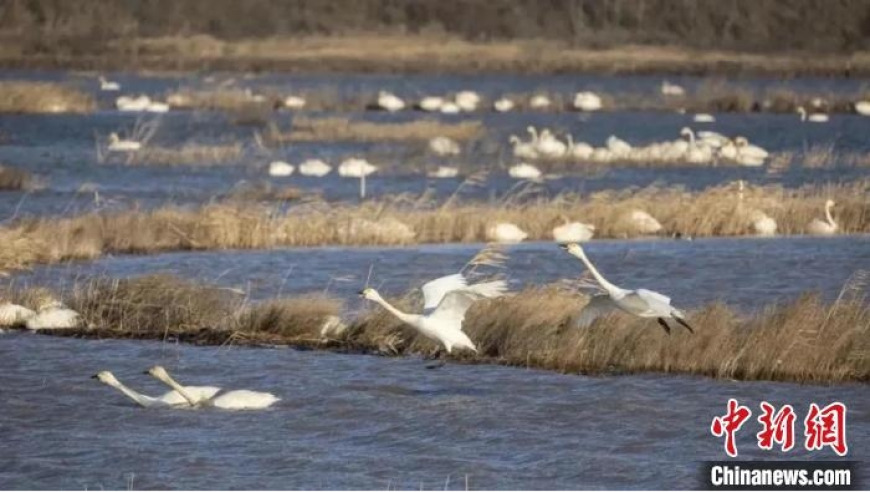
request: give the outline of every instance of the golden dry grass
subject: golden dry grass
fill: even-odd
[[[486,131],[480,121],[466,121],[458,123],[447,123],[436,120],[418,120],[400,123],[381,123],[352,120],[344,117],[308,118],[296,117],[290,130],[284,133],[274,124],[269,125],[264,136],[267,142],[274,143],[302,141],[424,141],[438,136],[442,136],[461,141],[478,138]]]
[[[867,181],[850,184],[786,189],[776,186],[748,186],[740,203],[736,185],[721,186],[694,193],[677,189],[648,188],[636,191],[604,191],[587,195],[561,195],[555,198],[524,201],[505,199],[498,202],[429,204],[419,200],[379,200],[356,205],[311,202],[283,211],[271,206],[249,203],[212,204],[196,209],[169,207],[144,212],[92,213],[70,218],[30,219],[0,229],[0,270],[20,269],[32,264],[96,258],[103,254],[150,253],[178,250],[257,249],[280,247],[338,245],[392,245],[430,243],[486,242],[488,227],[499,222],[513,222],[529,234],[529,240],[551,240],[551,228],[576,219],[596,226],[595,238],[627,238],[641,236],[627,216],[635,210],[646,210],[663,225],[662,235],[679,234],[698,237],[754,235],[751,218],[758,209],[777,221],[779,235],[803,234],[812,219],[823,217],[824,203],[829,198],[838,202],[833,212],[841,233],[870,233],[870,196]]]
[[[480,354],[457,354],[453,357],[470,362],[505,364],[574,373],[621,373],[652,372],[694,374],[717,378],[811,382],[870,381],[870,308],[858,285],[846,287],[836,302],[826,304],[809,294],[787,304],[773,305],[747,317],[718,302],[689,311],[688,315],[697,332],[693,335],[680,329],[667,336],[652,319],[640,319],[616,312],[598,319],[586,328],[578,328],[572,321],[587,300],[586,296],[570,293],[553,286],[532,287],[508,297],[478,302],[469,311],[464,328],[478,347]],[[97,337],[172,339],[210,344],[280,344],[348,351],[373,352],[385,355],[433,354],[438,346],[418,335],[376,306],[363,314],[337,337],[322,337],[321,330],[326,321],[341,312],[342,302],[319,295],[246,303],[241,292],[208,285],[200,285],[167,276],[150,276],[128,280],[97,279],[79,283],[63,299],[82,314],[88,326],[79,330],[55,331],[51,334]],[[33,290],[7,289],[6,296],[25,303],[35,297]],[[397,303],[403,308],[416,307],[408,295]]]
[[[17,168],[6,166],[0,164],[0,191],[9,190],[30,190],[37,187],[37,183],[33,176],[28,172]]]
[[[188,143],[180,147],[174,148],[147,145],[138,151],[125,154],[126,163],[133,165],[159,165],[163,166],[184,165],[210,166],[238,162],[244,154],[245,149],[241,143],[221,144],[206,144]]]
[[[0,81],[0,113],[87,113],[93,111],[96,107],[95,101],[91,95],[74,88],[55,83],[26,81]]]

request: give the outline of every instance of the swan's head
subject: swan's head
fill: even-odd
[[[108,385],[113,386],[120,384],[119,382],[111,372],[107,371],[100,371],[91,378],[96,379],[103,383]]]
[[[366,288],[359,292],[360,297],[373,301],[379,299],[380,297],[379,293],[373,288]]]
[[[835,202],[831,199],[828,199],[825,204],[826,209],[827,208],[831,208],[835,206]]]
[[[117,133],[113,132],[111,133],[110,133],[108,138],[110,142],[115,143],[119,141],[119,137]]]
[[[578,243],[569,243],[567,244],[561,245],[561,248],[565,250],[572,255],[577,257],[581,257],[585,256],[583,251],[581,247]]]
[[[683,127],[680,131],[680,135],[684,137],[687,137],[693,134],[692,130],[688,127]]]
[[[739,147],[744,147],[748,145],[749,143],[747,138],[743,136],[738,136],[733,139],[735,145]]]
[[[155,365],[146,371],[145,373],[160,380],[166,381],[170,377],[168,373],[165,368],[159,365]]]
[[[807,113],[804,107],[802,106],[797,106],[796,108],[796,112],[801,115],[801,117],[802,119],[806,117]]]

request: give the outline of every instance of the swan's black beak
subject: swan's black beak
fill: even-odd
[[[94,375],[89,378],[93,379],[98,379],[98,374],[94,374]]]
[[[150,375],[150,370],[147,370],[143,371],[143,374],[146,375]]]
[[[358,292],[358,296],[360,297],[364,297],[365,293],[365,290],[362,290]]]
[[[559,245],[559,247],[563,250],[567,251],[568,249],[569,244],[568,243],[564,243]]]

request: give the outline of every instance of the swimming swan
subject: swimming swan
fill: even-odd
[[[36,314],[34,311],[23,306],[11,303],[7,300],[0,299],[0,327],[7,327],[23,325],[32,317]]]
[[[833,200],[828,199],[825,204],[825,221],[818,219],[814,219],[808,226],[808,232],[813,235],[832,235],[836,233],[838,229],[838,225],[834,220],[832,216],[831,211],[835,204]]]
[[[118,381],[112,373],[108,371],[102,371],[91,377],[109,386],[117,389],[142,407],[168,407],[172,406],[181,407],[190,407],[189,402],[178,392],[174,390],[168,392],[159,397],[152,397],[136,392]],[[212,397],[220,391],[220,388],[211,386],[189,386],[184,389],[198,399],[207,399]]]
[[[33,330],[52,329],[65,329],[76,328],[80,326],[82,321],[80,315],[75,311],[64,306],[61,302],[49,299],[42,301],[37,310],[36,314],[28,319],[25,324],[26,328]]]
[[[163,382],[183,396],[192,406],[197,407],[209,406],[224,409],[236,410],[261,409],[268,407],[281,399],[270,393],[245,390],[234,390],[205,397],[190,392],[171,377],[163,367],[158,365],[153,367],[146,373]]]

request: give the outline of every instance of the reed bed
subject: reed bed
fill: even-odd
[[[103,254],[142,254],[181,250],[259,249],[281,247],[339,245],[396,245],[426,243],[486,242],[488,227],[500,222],[513,222],[529,234],[529,240],[551,240],[551,228],[576,219],[596,226],[595,238],[628,238],[642,236],[629,217],[634,210],[646,210],[663,225],[662,236],[676,235],[701,237],[754,235],[751,218],[758,209],[777,221],[780,235],[804,234],[811,220],[823,217],[824,203],[829,198],[838,202],[833,212],[841,233],[870,233],[870,196],[867,181],[845,185],[810,186],[799,189],[786,189],[776,186],[748,186],[739,200],[736,184],[717,187],[694,193],[677,188],[662,189],[653,187],[634,191],[604,191],[586,195],[561,195],[554,198],[524,199],[518,193],[493,202],[463,203],[455,199],[439,204],[406,197],[353,204],[335,204],[312,201],[287,209],[254,203],[216,203],[193,209],[166,207],[153,210],[87,214],[71,218],[27,219],[0,229],[0,270],[21,269],[33,264],[97,258]]]
[[[636,318],[617,312],[598,319],[585,329],[575,326],[573,319],[589,298],[554,286],[531,287],[503,298],[478,302],[469,311],[463,328],[478,345],[479,354],[457,353],[453,358],[472,363],[493,363],[574,373],[597,374],[653,372],[691,374],[727,379],[792,381],[820,383],[870,380],[870,309],[859,280],[847,286],[836,301],[827,304],[811,293],[789,303],[772,305],[747,316],[719,302],[688,311],[696,331],[694,335],[680,329],[667,336],[653,320]],[[54,335],[175,340],[204,344],[226,344],[281,345],[389,355],[434,355],[438,346],[418,335],[376,306],[361,314],[336,336],[325,334],[323,327],[342,313],[342,301],[319,295],[247,303],[242,291],[194,283],[164,275],[120,280],[98,278],[78,283],[62,300],[81,313],[86,323],[82,329],[51,331]],[[7,288],[3,295],[21,303],[45,294],[45,288]],[[397,302],[408,309],[420,308],[410,295]]]
[[[274,124],[269,125],[265,134],[266,141],[272,143],[307,141],[422,141],[441,136],[463,141],[478,138],[483,135],[485,129],[480,121],[466,121],[458,123],[447,123],[435,120],[418,120],[400,123],[379,123],[363,121],[357,121],[342,117],[310,118],[296,117],[290,130],[284,133]]]
[[[188,143],[176,148],[147,145],[140,150],[127,155],[126,163],[133,165],[156,165],[165,166],[182,165],[211,166],[232,163],[238,163],[245,154],[245,146],[239,142],[227,144],[208,144]]]
[[[39,187],[37,181],[29,172],[0,164],[0,191],[9,191],[32,190]]]
[[[0,113],[89,113],[96,109],[96,103],[91,95],[77,89],[57,83],[25,81],[0,81]]]

